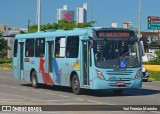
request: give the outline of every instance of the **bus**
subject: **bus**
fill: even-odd
[[[14,41],[13,66],[13,76],[17,79],[21,79],[26,81],[30,81],[33,87],[37,88],[39,84],[55,85],[60,86],[64,86],[71,87],[74,94],[80,94],[83,89],[102,90],[113,90],[113,92],[117,94],[121,94],[125,89],[136,88],[142,88],[142,49],[140,41],[135,31],[129,29],[117,28],[91,27],[86,28],[76,28],[72,30],[62,30],[48,31],[16,35]]]

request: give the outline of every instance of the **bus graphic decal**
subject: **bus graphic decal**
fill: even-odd
[[[57,62],[55,58],[53,58],[53,67],[56,74],[56,81],[54,82],[58,82],[56,83],[60,84],[60,72],[62,71],[59,71]]]
[[[46,73],[44,67],[45,60],[41,58],[40,59],[40,64],[39,71],[42,73],[44,84],[49,84],[53,85],[53,81],[49,73]]]

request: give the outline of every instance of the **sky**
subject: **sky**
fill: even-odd
[[[118,27],[122,27],[122,23],[125,22],[132,22],[134,26],[134,27],[138,28],[139,5],[139,0],[92,0],[92,20],[96,21],[96,24],[93,26],[98,26],[111,27],[111,23],[118,23]],[[12,27],[27,28],[28,22],[29,19],[30,21],[30,25],[32,25],[36,24],[36,4],[37,0],[0,0],[0,25],[7,25],[10,27]],[[63,5],[67,5],[69,10],[75,10],[77,6],[78,7],[82,7],[83,3],[88,3],[87,16],[87,21],[91,21],[91,0],[41,0],[41,24],[53,23],[56,22],[57,16],[57,8],[63,8]],[[142,5],[141,12],[142,10],[141,17],[141,30],[145,31],[149,31],[147,28],[147,17],[150,16],[160,16],[160,0],[142,0]]]

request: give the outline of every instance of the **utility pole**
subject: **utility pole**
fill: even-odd
[[[138,26],[138,36],[140,40],[141,37],[141,8],[142,0],[139,0],[139,13]]]
[[[30,22],[30,18],[28,21],[28,34],[29,32]]]
[[[37,0],[37,21],[38,29],[38,33],[40,30],[40,24],[41,12],[41,1],[39,0]]]
[[[90,5],[91,8],[90,9],[91,13],[90,11],[91,15],[90,13],[91,18],[90,16],[92,22],[92,20],[93,10],[92,12],[93,8],[92,10],[92,0],[90,0],[91,7]]]

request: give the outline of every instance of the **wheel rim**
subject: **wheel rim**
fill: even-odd
[[[33,81],[33,86],[37,85],[36,84],[36,80],[34,76],[32,80],[33,80],[32,83]]]
[[[76,92],[79,88],[79,82],[76,78],[73,82],[73,88]]]

